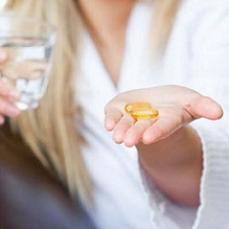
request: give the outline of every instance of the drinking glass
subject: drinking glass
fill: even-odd
[[[31,17],[25,17],[13,14],[14,13],[0,13],[0,49],[5,51],[8,58],[6,62],[0,64],[0,78],[4,79],[14,86],[19,93],[20,97],[16,104],[19,109],[24,110],[37,108],[41,99],[44,95],[47,89],[49,75],[52,64],[52,55],[56,38],[55,28],[51,25]]]

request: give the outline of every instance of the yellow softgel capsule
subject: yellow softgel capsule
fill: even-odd
[[[137,120],[148,120],[157,118],[159,115],[159,114],[158,110],[157,110],[150,105],[152,104],[145,102],[138,102],[134,103],[126,104],[124,109],[130,116]]]

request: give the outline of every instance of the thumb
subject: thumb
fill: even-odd
[[[215,101],[209,97],[203,96],[200,95],[192,100],[189,104],[185,106],[185,108],[195,119],[200,118],[204,118],[212,120],[217,120],[223,117],[223,110],[221,106]]]

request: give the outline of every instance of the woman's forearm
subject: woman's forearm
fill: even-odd
[[[198,206],[199,200],[200,181],[202,170],[202,151],[201,142],[199,137],[195,130],[188,126],[181,129],[166,139],[154,144],[148,145],[139,144],[138,147],[140,162],[145,173],[149,181],[153,181],[159,188],[162,192],[166,194],[169,198],[177,203],[190,206]]]

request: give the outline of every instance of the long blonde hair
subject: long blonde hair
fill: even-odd
[[[80,121],[80,108],[75,98],[75,77],[76,59],[79,52],[79,37],[81,26],[81,21],[79,9],[77,7],[77,0],[51,0],[47,1],[43,0],[8,0],[7,8],[19,13],[20,15],[33,16],[52,24],[58,28],[57,41],[54,58],[54,66],[51,73],[49,87],[47,92],[38,109],[23,113],[12,125],[13,130],[18,132],[30,147],[37,158],[47,167],[56,173],[62,181],[66,183],[72,193],[76,193],[80,196],[82,200],[87,202],[91,199],[92,195],[90,178],[88,173],[80,151],[80,146],[82,142],[78,128],[78,124]],[[163,47],[168,39],[180,0],[155,0],[156,11],[155,28],[154,32],[157,36],[156,45]]]

